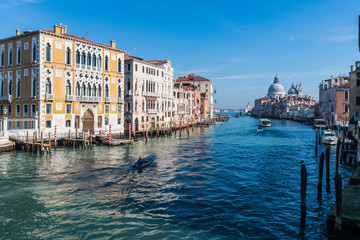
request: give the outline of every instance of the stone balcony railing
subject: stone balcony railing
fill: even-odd
[[[109,97],[105,97],[105,101],[106,103],[110,103],[111,102],[111,98]]]
[[[65,101],[73,101],[74,100],[74,96],[70,95],[66,95],[65,97]]]
[[[45,99],[46,101],[53,100],[54,100],[54,95],[52,94],[45,93]]]
[[[150,114],[156,114],[157,113],[157,109],[147,109],[147,113]]]
[[[118,98],[118,103],[124,103],[124,99],[122,98]]]
[[[6,95],[4,96],[0,96],[0,101],[7,101],[11,103],[12,101],[12,95]]]

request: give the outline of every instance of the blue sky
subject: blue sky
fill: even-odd
[[[89,1],[17,0],[0,0],[0,17],[1,27],[0,38],[13,36],[17,28],[24,30],[52,29],[54,24],[62,23],[68,26],[68,33],[80,36],[87,36],[91,40],[108,44],[110,40],[115,40],[118,46],[129,53],[149,60],[170,58],[175,69],[175,77],[193,72],[213,80],[215,89],[217,90],[215,107],[244,107],[248,101],[253,104],[254,99],[264,96],[276,73],[287,91],[293,82],[303,84],[303,93],[318,98],[318,85],[321,80],[341,74],[348,74],[350,67],[360,57],[357,44],[358,24],[358,16],[360,12],[360,2],[356,0],[341,1],[337,0],[282,0],[262,1],[258,0],[246,1],[186,1]]]

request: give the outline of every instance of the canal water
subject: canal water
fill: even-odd
[[[316,189],[318,170],[318,158],[314,156],[314,131],[309,127],[296,122],[281,120],[272,120],[272,127],[257,133],[258,119],[248,117],[232,118],[227,123],[206,128],[195,128],[188,138],[187,134],[150,139],[146,144],[142,138],[131,145],[113,147],[97,146],[89,150],[78,150],[62,147],[45,156],[23,152],[0,153],[0,238],[19,239],[280,239],[325,239],[326,221],[326,214],[334,200],[334,149],[331,150],[331,193],[327,194],[324,187],[323,201],[319,203],[316,199]],[[300,167],[302,163],[306,164],[308,172],[307,221],[305,236],[299,236],[300,208]],[[158,154],[156,163],[140,172],[130,170],[128,166],[140,156],[146,156],[151,154]],[[351,174],[351,168],[341,165],[340,171],[346,184]]]

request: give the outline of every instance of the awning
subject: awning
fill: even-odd
[[[158,99],[155,97],[146,97],[145,96],[146,100],[155,101]]]

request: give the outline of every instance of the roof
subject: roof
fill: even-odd
[[[333,88],[350,88],[350,82],[347,82],[345,83],[335,87]]]
[[[169,60],[151,60],[149,61],[145,61],[145,62],[156,65],[161,64],[167,63]]]
[[[80,37],[66,33],[61,34],[57,34],[53,31],[55,30],[41,30],[41,31],[50,33],[58,35],[66,36],[67,37],[76,39],[87,42],[94,44],[103,46],[108,48],[112,48],[112,47],[111,46],[100,43],[93,41],[89,40],[85,37]],[[118,48],[114,48],[112,49],[116,49],[119,50],[123,52],[124,52],[126,51]]]
[[[205,78],[197,75],[195,74],[190,74],[180,77],[179,77],[174,81],[212,81],[210,80]]]
[[[141,61],[143,61],[143,59],[139,57],[132,56],[127,54],[125,54],[124,57],[125,60],[129,60],[134,59]]]

